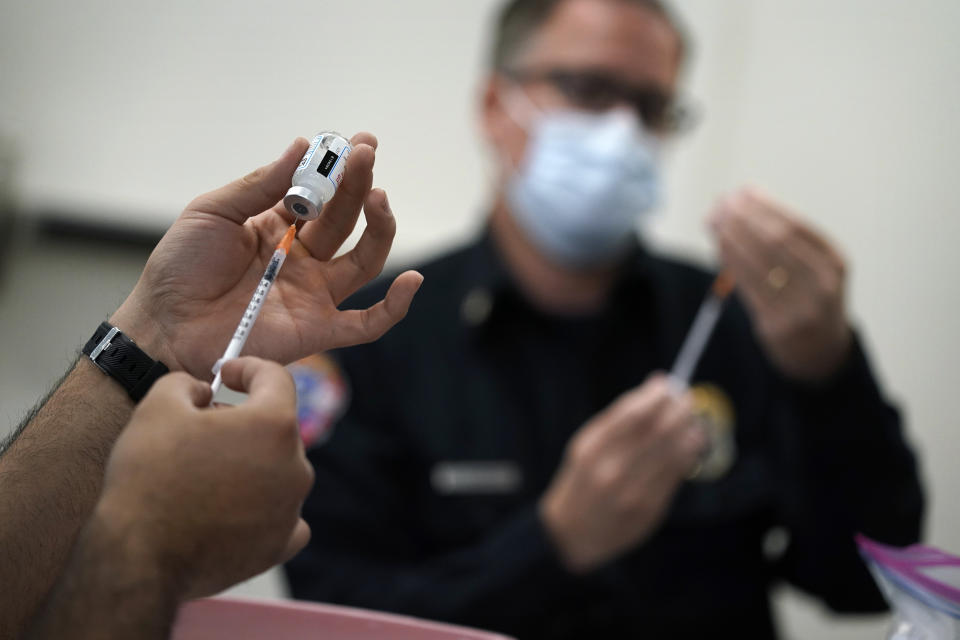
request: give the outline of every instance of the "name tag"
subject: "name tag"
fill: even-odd
[[[446,461],[435,464],[431,473],[431,484],[437,493],[443,495],[470,494],[506,494],[515,492],[522,486],[522,473],[518,465],[511,461],[471,461],[457,462]]]

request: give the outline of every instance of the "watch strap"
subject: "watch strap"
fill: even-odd
[[[106,374],[114,378],[128,393],[133,400],[137,402],[143,398],[157,379],[170,371],[162,362],[154,360],[139,348],[134,341],[107,322],[102,322],[83,348],[83,354],[88,356],[92,362]]]

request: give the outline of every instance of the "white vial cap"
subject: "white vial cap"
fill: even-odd
[[[299,186],[292,186],[282,200],[287,211],[298,218],[309,221],[319,217],[323,202],[321,196],[315,192],[305,187]]]

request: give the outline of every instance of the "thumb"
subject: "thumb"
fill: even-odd
[[[240,224],[248,218],[256,215],[270,208],[279,201],[290,187],[292,175],[299,161],[310,144],[303,138],[297,138],[283,153],[278,159],[218,189],[199,196],[187,206],[187,210],[217,215]]]

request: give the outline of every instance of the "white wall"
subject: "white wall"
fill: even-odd
[[[497,0],[355,0],[335,2],[178,1],[163,3],[47,0],[3,1],[0,17],[0,135],[11,136],[19,145],[21,200],[28,209],[68,208],[125,224],[164,227],[190,198],[272,159],[296,135],[308,136],[320,128],[375,131],[381,140],[376,182],[388,189],[400,222],[396,253],[412,257],[447,245],[476,227],[483,208],[486,176],[471,114],[489,18]],[[666,245],[706,259],[711,251],[700,220],[714,196],[747,180],[785,198],[841,244],[851,264],[851,313],[864,328],[884,381],[906,409],[911,435],[922,453],[932,499],[928,540],[960,553],[960,502],[950,497],[960,486],[960,449],[952,399],[960,382],[958,341],[952,325],[960,310],[960,258],[952,245],[960,230],[954,173],[960,165],[960,82],[960,4],[953,0],[778,0],[676,0],[698,42],[689,88],[705,109],[701,127],[678,144],[671,156],[670,200],[656,233]],[[816,606],[788,593],[781,599],[781,613],[795,638],[877,638],[883,624],[824,621]],[[13,369],[3,357],[4,385]]]
[[[471,224],[470,213],[479,207],[482,185],[471,108],[485,21],[493,2],[351,0],[302,2],[283,0],[272,2],[211,0],[152,3],[114,0],[5,2],[0,28],[0,131],[19,141],[22,200],[30,209],[69,208],[124,223],[165,228],[190,198],[275,158],[294,137],[330,127],[348,134],[363,129],[378,133],[384,150],[378,161],[378,183],[389,190],[396,213],[411,220],[403,227],[402,248],[410,252],[426,245],[438,246]]]

